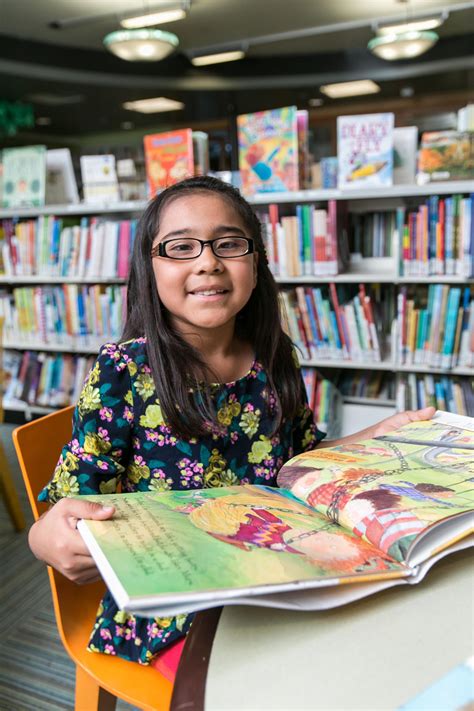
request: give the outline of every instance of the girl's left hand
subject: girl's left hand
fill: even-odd
[[[372,436],[375,437],[386,434],[414,421],[424,420],[428,420],[432,418],[437,410],[433,407],[428,407],[414,411],[410,410],[399,413],[379,422],[378,424],[374,426],[374,432]]]

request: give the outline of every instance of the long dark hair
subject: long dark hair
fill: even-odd
[[[277,286],[269,269],[261,233],[261,225],[251,207],[234,187],[215,178],[204,176],[184,180],[166,189],[149,202],[138,224],[132,257],[128,283],[127,318],[122,337],[122,341],[146,336],[148,358],[157,394],[165,420],[174,432],[185,439],[207,432],[206,422],[217,422],[209,384],[212,374],[198,351],[186,341],[172,326],[167,312],[158,295],[152,264],[151,249],[159,229],[160,217],[165,207],[173,200],[198,193],[212,193],[231,203],[254,240],[255,250],[258,254],[257,283],[249,300],[236,318],[236,335],[252,344],[256,358],[266,370],[270,385],[277,399],[274,432],[280,425],[282,417],[294,417],[301,403],[301,378],[294,361],[291,341],[282,330]]]

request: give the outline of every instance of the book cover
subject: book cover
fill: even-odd
[[[8,208],[33,207],[42,207],[45,203],[46,163],[46,147],[41,145],[3,149],[3,207]]]
[[[115,157],[112,153],[102,155],[84,155],[80,157],[81,175],[83,183],[83,192],[84,202],[93,203],[119,200],[119,191],[115,163]]]
[[[433,421],[411,423],[388,435],[357,443],[317,449],[292,458],[279,472],[280,489],[250,485],[158,493],[150,492],[86,497],[104,504],[112,503],[117,509],[113,518],[106,521],[83,520],[77,525],[119,607],[143,615],[174,614],[230,603],[269,604],[266,594],[276,598],[275,606],[287,606],[283,593],[314,589],[313,609],[327,609],[401,582],[417,582],[440,555],[459,543],[462,548],[471,543],[474,490],[473,482],[474,420],[438,412]]]
[[[295,106],[237,116],[237,122],[239,153],[239,166],[242,184],[242,192],[249,195],[257,193],[290,191],[299,189],[298,166],[298,147],[297,110]]]
[[[395,127],[393,131],[394,149],[394,155],[393,180],[394,184],[405,184],[410,185],[415,183],[417,160],[418,128],[415,126]]]
[[[148,193],[148,197],[152,198],[159,191],[181,180],[194,175],[194,158],[192,129],[182,129],[173,131],[148,135],[144,136],[144,146]]]
[[[470,132],[444,131],[424,132],[421,138],[418,166],[417,183],[422,184],[438,181],[474,178],[474,133]]]
[[[46,204],[75,204],[79,203],[79,198],[70,150],[66,148],[48,150],[46,154]]]
[[[393,185],[393,135],[394,117],[393,113],[379,113],[374,114],[343,116],[337,117],[338,189],[368,188]]]

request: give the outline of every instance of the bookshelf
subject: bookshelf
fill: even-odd
[[[344,272],[333,275],[276,276],[276,280],[283,290],[319,286],[325,290],[332,283],[338,288],[356,288],[357,284],[376,285],[384,300],[392,292],[396,296],[402,288],[428,289],[433,285],[442,284],[449,288],[473,286],[474,280],[458,274],[443,274],[408,276],[400,273],[400,257],[399,240],[393,235],[393,254],[388,257],[368,257],[350,263]],[[431,196],[468,195],[474,193],[474,181],[451,181],[419,185],[400,185],[376,190],[305,190],[288,193],[260,194],[248,200],[259,211],[272,204],[283,206],[291,212],[297,204],[312,205],[325,205],[329,201],[343,203],[355,212],[374,211],[379,205],[386,209],[393,209],[404,204],[413,205]],[[392,353],[387,354],[379,361],[362,358],[352,360],[322,357],[304,358],[302,365],[330,374],[334,371],[348,371],[381,372],[393,376],[396,387],[407,377],[450,378],[455,377],[467,379],[474,377],[474,367],[459,365],[451,368],[436,367],[421,363],[404,363],[399,361],[392,345]],[[123,202],[97,204],[51,205],[36,209],[0,210],[0,221],[7,220],[22,221],[43,218],[65,218],[65,224],[69,224],[70,218],[77,218],[78,225],[82,219],[95,218],[112,221],[129,220],[136,218],[146,205],[146,201],[121,201]],[[31,289],[36,295],[43,290],[74,288],[84,292],[95,287],[105,290],[110,287],[122,288],[126,281],[125,277],[111,274],[102,277],[99,272],[86,275],[44,273],[20,274],[0,274],[0,287],[4,297],[15,293],[17,289]],[[4,333],[3,349],[20,353],[30,352],[40,354],[68,354],[72,357],[95,355],[101,344],[110,338],[116,338],[115,334],[78,333],[62,338],[50,334],[47,340],[15,331],[10,322],[10,330]],[[345,409],[354,421],[360,416],[365,423],[375,416],[388,416],[397,407],[397,395],[376,397],[344,396]],[[17,398],[4,404],[6,408],[25,413],[27,417],[51,411],[49,406],[23,402]],[[76,327],[80,315],[76,314]]]

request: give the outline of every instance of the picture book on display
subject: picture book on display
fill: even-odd
[[[36,145],[16,148],[3,148],[3,198],[2,203],[4,208],[35,207],[42,207],[45,203],[46,165],[46,147],[42,145]]]
[[[117,508],[113,518],[105,521],[82,520],[77,525],[107,585],[120,608],[144,616],[171,615],[227,604],[250,604],[295,609],[330,609],[400,583],[418,583],[438,558],[473,544],[474,476],[474,419],[438,411],[431,421],[414,422],[386,435],[352,444],[317,449],[294,457],[280,470],[277,488],[249,485],[179,491],[128,493],[86,497],[104,505],[112,504]],[[150,468],[164,466],[163,462],[149,462]]]
[[[248,195],[267,192],[280,192],[298,190],[299,186],[297,108],[293,106],[238,116],[237,121],[239,152],[239,166],[242,184],[242,192]]]
[[[339,116],[337,120],[338,184],[339,189],[350,189],[379,187],[392,185],[393,179],[393,156],[394,140],[393,136],[394,118],[393,112],[361,115]]]
[[[188,178],[194,175],[193,137],[191,128],[172,131],[144,136],[144,146],[148,193],[149,198],[156,196],[157,192],[183,179]]]

